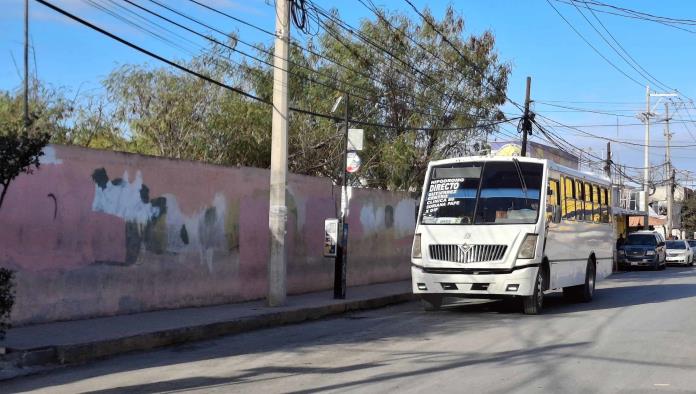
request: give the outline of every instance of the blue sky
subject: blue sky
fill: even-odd
[[[645,89],[616,71],[581,40],[544,0],[463,0],[451,3],[464,16],[467,34],[478,34],[489,28],[495,35],[500,58],[513,66],[507,96],[519,102],[523,101],[526,76],[532,76],[532,98],[536,101],[535,110],[540,114],[569,125],[594,125],[617,124],[617,116],[578,112],[542,104],[549,101],[576,101],[580,103],[555,103],[566,106],[586,108],[624,115],[618,118],[620,124],[637,124],[636,113],[644,110]],[[101,81],[115,66],[133,63],[159,64],[153,60],[59,15],[33,0],[30,5],[32,42],[35,49],[36,67],[39,78],[55,86],[82,92],[99,91]],[[660,25],[602,14],[598,15],[607,28],[640,65],[665,84],[679,90],[684,96],[696,99],[696,88],[692,72],[696,57],[696,35]],[[182,59],[196,52],[196,45],[174,38],[177,47],[156,40],[133,27],[115,19],[82,0],[51,0],[55,4],[165,56]],[[22,83],[17,68],[21,68],[23,0],[4,0],[3,12],[0,16],[0,90],[16,89]],[[200,0],[205,3],[269,30],[274,30],[273,0]],[[235,31],[246,41],[270,43],[271,37],[221,16],[212,14],[185,0],[170,0],[165,2],[225,31]],[[660,15],[696,19],[696,3],[677,0],[652,1],[644,0],[606,0],[610,3]],[[601,53],[642,84],[646,81],[621,60],[601,39],[572,6],[552,2]],[[374,18],[373,14],[356,0],[329,1],[315,0],[325,8],[336,7],[347,22],[356,25],[363,18]],[[586,128],[594,134],[643,143],[643,126]],[[576,131],[557,129],[570,142],[601,156],[607,142],[578,136]],[[643,166],[643,148],[613,145],[612,149],[621,164]],[[680,169],[696,169],[695,147],[673,148],[674,164]],[[696,124],[674,123],[673,145],[696,144],[687,127],[696,138]],[[403,0],[374,0],[377,5],[389,9],[401,9],[418,18]],[[418,8],[428,7],[439,17],[449,2],[414,0]],[[664,145],[662,125],[653,125],[651,136],[655,144]],[[658,164],[664,160],[664,148],[652,148],[651,163]],[[674,118],[689,119],[683,108]],[[135,1],[151,8],[156,7],[145,0]],[[99,4],[109,4],[107,0],[92,0]],[[295,37],[302,36],[298,31],[292,31]],[[696,120],[696,108],[690,112]]]

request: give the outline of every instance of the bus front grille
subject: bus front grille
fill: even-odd
[[[470,245],[464,244],[460,245],[454,244],[437,244],[433,245],[429,245],[429,251],[430,259],[442,261],[462,263],[467,263],[488,262],[502,260],[507,249],[507,245],[476,244]]]

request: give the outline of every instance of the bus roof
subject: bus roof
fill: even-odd
[[[469,156],[465,157],[461,157],[432,161],[429,163],[429,167],[438,165],[477,161],[512,161],[513,159],[517,159],[521,162],[528,162],[546,165],[552,170],[557,171],[565,175],[571,176],[582,179],[587,180],[606,185],[610,185],[610,181],[608,178],[594,174],[581,171],[561,165],[551,160],[517,156]]]

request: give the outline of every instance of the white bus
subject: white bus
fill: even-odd
[[[421,297],[426,310],[439,309],[445,297],[499,298],[504,297],[520,297],[526,314],[537,314],[542,311],[545,291],[562,288],[564,296],[579,301],[592,300],[596,280],[603,279],[611,273],[615,241],[611,215],[610,184],[608,180],[559,165],[551,161],[524,157],[467,157],[430,162],[422,193],[412,252],[412,291]]]

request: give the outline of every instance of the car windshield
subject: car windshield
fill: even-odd
[[[625,245],[631,245],[652,246],[656,246],[657,242],[655,236],[651,234],[633,234],[628,236],[625,242]]]
[[[692,240],[688,241],[689,245],[692,247],[696,247],[696,240]]]
[[[421,222],[425,224],[510,224],[535,223],[538,217],[543,168],[541,164],[516,161],[499,161],[456,163],[432,168],[429,183],[425,191],[424,204]]]
[[[666,248],[669,249],[686,249],[686,246],[684,241],[677,241],[671,240],[673,241],[666,241]]]

